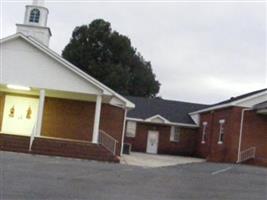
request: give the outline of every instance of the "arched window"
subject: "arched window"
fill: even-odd
[[[32,11],[31,9],[30,17],[29,21],[31,22],[38,23],[39,21],[40,15],[40,11],[37,9],[33,9]]]

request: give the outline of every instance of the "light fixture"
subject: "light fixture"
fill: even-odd
[[[7,88],[17,90],[22,90],[29,91],[32,89],[29,87],[17,85],[13,85],[9,84],[8,83]]]

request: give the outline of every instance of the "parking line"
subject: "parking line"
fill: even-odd
[[[211,174],[214,175],[224,172],[225,172],[233,168],[234,167],[228,167],[226,168],[212,172]]]

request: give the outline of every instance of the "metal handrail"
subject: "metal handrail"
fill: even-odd
[[[246,161],[250,159],[255,158],[256,152],[256,147],[251,147],[245,150],[241,151],[239,161],[239,163]]]
[[[33,142],[36,134],[36,123],[34,123],[34,124],[31,135],[30,140],[29,147],[29,151],[31,151]]]
[[[102,130],[100,130],[99,133],[99,143],[103,146],[114,155],[116,155],[116,152],[118,141],[114,138],[104,131]]]

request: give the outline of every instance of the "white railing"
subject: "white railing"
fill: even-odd
[[[114,155],[116,155],[116,153],[117,145],[118,141],[104,131],[102,130],[100,130],[99,133],[99,143],[103,146]]]
[[[32,147],[32,146],[36,133],[36,122],[33,127],[30,139],[29,150],[30,152]]]
[[[251,147],[245,150],[240,152],[239,164],[240,163],[246,161],[250,159],[256,158],[255,157],[256,151],[256,147]]]

